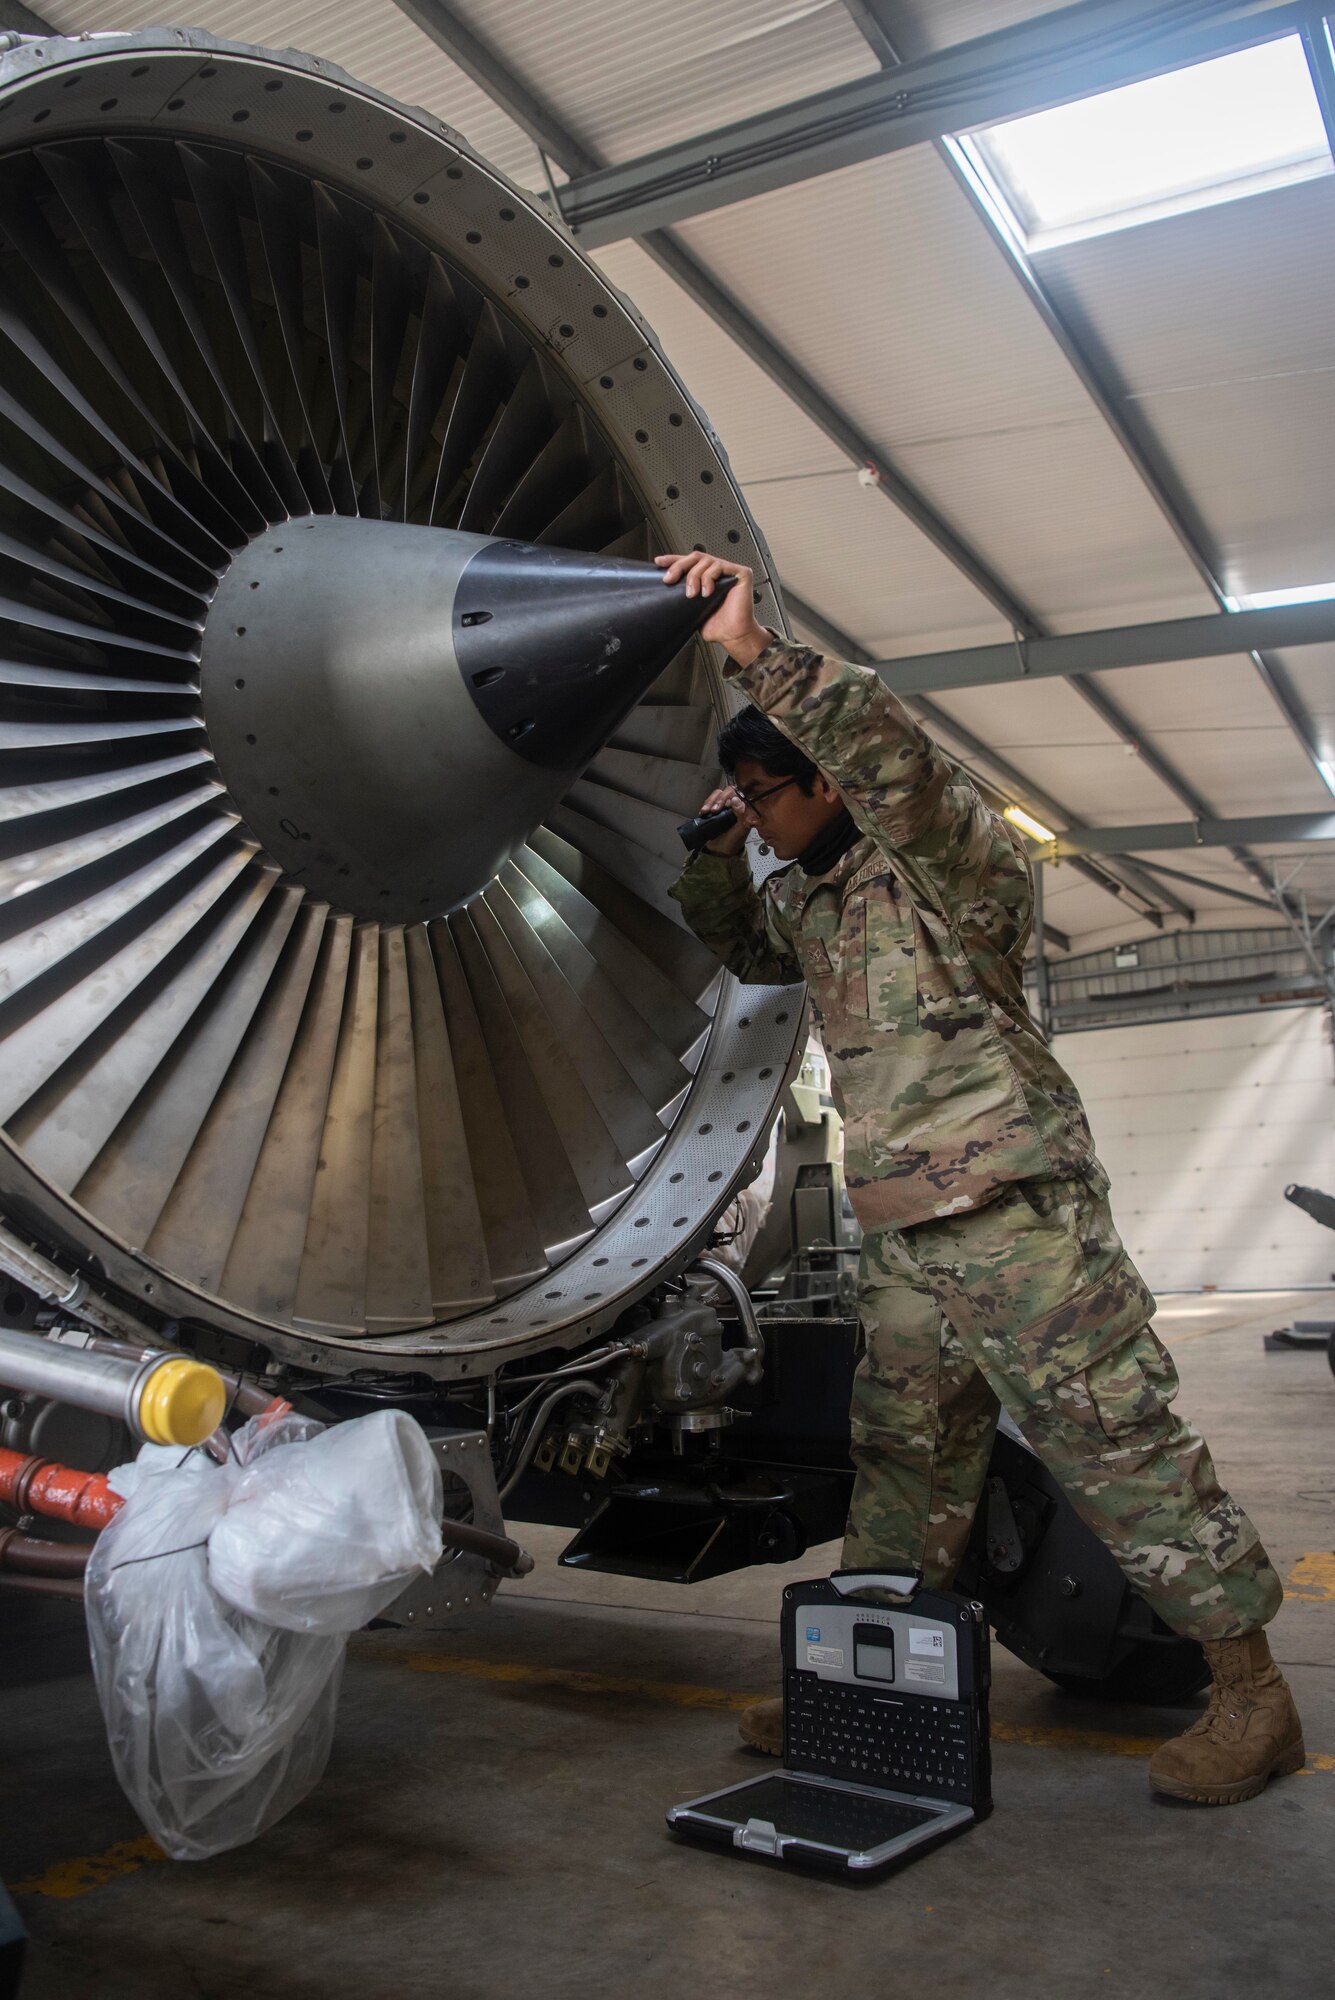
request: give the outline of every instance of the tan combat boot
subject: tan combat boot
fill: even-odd
[[[1296,1773],[1306,1760],[1301,1723],[1288,1684],[1274,1662],[1263,1630],[1257,1630],[1239,1637],[1202,1644],[1214,1680],[1207,1712],[1184,1733],[1161,1746],[1150,1761],[1151,1790],[1175,1798],[1208,1805],[1236,1804],[1260,1793],[1272,1776]]]
[[[749,1747],[768,1755],[781,1756],[783,1749],[783,1698],[779,1696],[760,1700],[751,1704],[742,1712],[739,1722],[739,1730],[744,1743]]]

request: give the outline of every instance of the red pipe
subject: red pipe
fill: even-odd
[[[20,1513],[33,1512],[96,1531],[108,1524],[123,1503],[103,1475],[84,1472],[33,1456],[0,1448],[0,1502]]]
[[[10,1570],[39,1575],[83,1576],[91,1549],[91,1544],[61,1543],[32,1537],[16,1529],[0,1529],[0,1570]]]
[[[96,1531],[107,1525],[123,1504],[103,1475],[88,1473],[0,1447],[0,1502],[21,1513],[33,1512]],[[271,1423],[288,1414],[293,1406],[281,1397],[268,1398],[249,1384],[238,1384],[245,1397],[242,1404],[258,1414],[262,1423]],[[140,1351],[127,1348],[125,1344],[99,1340],[93,1344],[105,1350],[121,1350],[136,1357]]]

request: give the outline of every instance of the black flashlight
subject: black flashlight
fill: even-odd
[[[695,853],[701,850],[713,839],[736,825],[737,817],[734,811],[728,808],[722,808],[707,813],[703,813],[679,825],[677,831],[688,852]]]

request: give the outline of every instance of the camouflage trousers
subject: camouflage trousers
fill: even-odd
[[[1147,1323],[1155,1304],[1122,1246],[1108,1205],[1106,1180],[1098,1169],[1092,1179],[1016,1182],[982,1209],[863,1237],[858,1306],[866,1347],[855,1378],[850,1421],[856,1477],[843,1556],[844,1567],[920,1568],[927,1583],[948,1586],[963,1554],[987,1467],[1000,1407],[1005,1408],[1132,1583],[1171,1628],[1199,1640],[1236,1636],[1272,1619],[1282,1599],[1282,1587],[1251,1522],[1220,1485],[1205,1440],[1170,1409],[1179,1383],[1172,1360]]]

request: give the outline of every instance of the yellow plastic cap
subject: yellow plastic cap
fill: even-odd
[[[184,1356],[168,1357],[148,1375],[140,1392],[138,1415],[140,1429],[146,1440],[161,1444],[191,1446],[199,1444],[220,1426],[226,1406],[226,1389],[221,1377],[212,1367]]]

